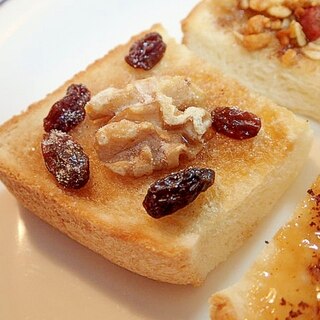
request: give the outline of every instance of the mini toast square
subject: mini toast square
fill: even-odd
[[[221,1],[217,0],[203,0],[195,7],[183,22],[183,28],[184,36],[183,43],[200,57],[209,62],[226,75],[231,77],[252,90],[271,99],[280,105],[288,108],[298,113],[320,121],[320,110],[319,105],[320,93],[318,89],[318,85],[320,78],[320,48],[319,39],[315,41],[309,41],[306,37],[297,17],[297,10],[315,6],[320,13],[319,1],[299,0],[260,1],[252,0],[248,1],[232,0]],[[272,12],[277,6],[281,10],[288,11],[289,16],[285,18],[277,18],[269,13],[276,15],[276,12]],[[310,19],[310,25],[315,27],[320,35],[319,22]],[[259,12],[248,8],[243,11],[242,7],[249,4],[254,8],[258,8]],[[291,38],[283,37],[286,33],[290,33]],[[318,19],[319,14],[315,13],[313,19]],[[285,41],[291,41],[286,46]],[[296,37],[300,35],[301,40]],[[265,28],[261,24],[265,24]]]
[[[159,24],[133,38],[125,45],[121,45],[76,75],[44,99],[30,106],[27,111],[3,124],[0,129],[0,179],[26,208],[73,239],[122,267],[152,279],[178,284],[200,285],[212,269],[223,261],[251,235],[256,225],[270,210],[296,176],[308,154],[311,140],[311,133],[306,121],[300,119],[289,111],[278,106],[266,99],[252,94],[236,82],[225,77],[218,71],[198,58],[183,45],[177,44]],[[68,86],[73,83],[83,83],[93,95],[109,87],[122,88],[134,81],[152,76],[182,76],[198,86],[204,92],[200,106],[210,111],[217,107],[235,106],[254,113],[262,119],[262,127],[257,137],[246,140],[234,140],[216,132],[193,161],[182,160],[176,170],[162,170],[146,176],[135,178],[119,175],[109,170],[99,158],[95,149],[95,134],[99,126],[88,118],[70,132],[83,148],[90,158],[90,180],[81,190],[70,190],[59,186],[45,167],[40,147],[43,136],[43,120],[53,104],[64,96]],[[142,204],[150,184],[172,172],[189,167],[212,168],[216,174],[215,184],[191,204],[171,215],[157,220],[147,214]],[[168,47],[161,61],[150,71],[134,69],[124,61],[131,45],[145,34],[152,31],[160,33]]]
[[[319,241],[320,219],[320,176],[309,190],[305,198],[297,208],[292,218],[277,233],[264,249],[254,263],[239,282],[224,290],[216,293],[210,298],[211,320],[239,320],[246,319],[250,320],[261,319],[265,320],[282,319],[288,319],[315,320],[319,319],[319,278],[320,264]]]

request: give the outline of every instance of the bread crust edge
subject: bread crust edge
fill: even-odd
[[[212,320],[240,320],[240,318],[237,314],[236,310],[231,300],[226,295],[222,294],[216,294],[209,299],[210,307],[210,316]]]
[[[123,230],[119,230],[116,226],[112,226],[107,223],[95,222],[95,217],[88,214],[74,214],[74,208],[71,209],[46,195],[37,186],[31,186],[11,171],[5,173],[2,167],[0,170],[0,178],[8,189],[19,201],[24,207],[46,222],[53,226],[72,239],[106,258],[113,263],[118,265],[128,270],[139,274],[154,280],[176,284],[200,286],[205,278],[196,271],[193,267],[190,251],[187,247],[177,246],[170,251],[159,243],[154,243],[154,239],[147,238],[141,233],[132,237],[125,234]],[[157,246],[157,250],[151,249]],[[132,259],[126,259],[129,255]]]

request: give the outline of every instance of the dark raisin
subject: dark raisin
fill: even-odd
[[[224,108],[216,108],[212,113],[212,125],[214,129],[218,132],[223,134],[231,138],[240,140],[252,138],[257,135],[261,128],[261,119],[254,114],[246,111],[243,111],[235,107],[226,107]]]
[[[148,70],[152,69],[162,58],[166,50],[166,45],[163,41],[161,35],[155,32],[146,35],[141,39],[134,43],[129,50],[129,54],[125,57],[125,61],[132,67],[141,69]]]
[[[311,41],[315,41],[320,38],[320,6],[312,6],[314,7],[305,8],[301,14],[298,18],[299,21],[308,40]]]
[[[55,178],[59,184],[67,188],[76,189],[83,187],[87,182],[89,178],[89,158],[84,152],[81,146],[76,142],[72,138],[69,134],[56,130],[52,130],[48,133],[44,134],[43,140],[41,144],[42,152],[47,169]]]
[[[143,205],[149,215],[155,218],[160,218],[169,215],[193,202],[197,198],[200,193],[205,191],[214,183],[215,173],[212,169],[189,168],[175,173],[173,173],[157,181],[151,185],[143,202]]]
[[[60,100],[55,103],[51,108],[48,115],[44,120],[44,130],[48,132],[53,129],[60,130],[64,132],[68,132],[69,131],[83,121],[85,117],[85,108],[86,103],[90,100],[91,96],[90,92],[84,85],[78,84],[71,84],[68,88],[65,96]]]

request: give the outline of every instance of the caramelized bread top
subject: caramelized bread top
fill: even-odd
[[[308,130],[307,123],[299,119],[286,109],[278,107],[266,99],[254,96],[234,81],[226,78],[196,57],[182,45],[178,44],[168,36],[161,26],[157,25],[151,29],[160,33],[168,47],[162,60],[150,71],[133,69],[124,60],[131,44],[142,36],[133,37],[128,44],[120,46],[81,72],[43,100],[33,105],[24,113],[12,119],[0,127],[0,173],[1,177],[5,174],[28,185],[40,196],[49,197],[61,205],[97,224],[104,224],[111,235],[137,242],[144,242],[151,247],[160,245],[163,251],[175,253],[173,243],[186,247],[193,244],[205,223],[213,223],[218,219],[223,219],[222,213],[236,207],[258,186],[263,184],[269,173],[280,166],[294,147],[303,131]],[[107,169],[97,156],[94,146],[94,138],[98,125],[88,118],[71,132],[74,139],[80,143],[89,156],[91,176],[87,185],[79,190],[67,190],[58,186],[45,167],[40,148],[43,132],[43,120],[53,103],[65,95],[66,88],[72,83],[82,83],[87,86],[93,95],[110,86],[120,88],[137,79],[162,75],[180,75],[188,78],[205,92],[200,106],[210,111],[217,107],[235,106],[252,112],[262,118],[262,128],[257,137],[248,140],[238,141],[216,133],[194,161],[183,162],[176,170],[190,166],[207,167],[216,171],[216,180],[215,185],[198,197],[196,201],[171,216],[156,221],[147,214],[141,205],[149,185],[157,179],[166,175],[169,171],[160,171],[148,176],[137,178],[119,176]]]

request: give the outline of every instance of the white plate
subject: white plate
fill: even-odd
[[[159,319],[208,319],[207,301],[212,292],[225,287],[239,279],[264,245],[264,240],[269,240],[280,225],[284,223],[319,172],[320,160],[317,152],[320,148],[320,125],[312,123],[316,137],[310,157],[299,177],[277,206],[271,216],[262,223],[255,236],[248,241],[241,250],[231,256],[229,260],[211,273],[203,286],[199,288],[177,286],[155,282],[121,269],[66,237],[23,209],[1,184],[0,191],[0,319],[12,320],[31,319],[76,319],[80,320],[91,319]],[[1,102],[0,123],[19,112],[32,102],[41,98],[75,73],[116,45],[127,41],[130,36],[149,27],[156,22],[162,22],[172,35],[180,38],[180,21],[191,9],[198,0],[165,1],[129,0],[68,0],[10,0],[0,6],[0,96]]]

